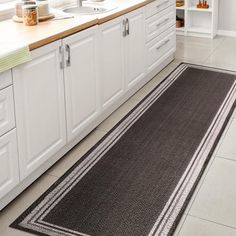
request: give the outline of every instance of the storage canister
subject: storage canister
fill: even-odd
[[[35,3],[34,5],[24,5],[22,9],[23,9],[23,22],[26,26],[30,26],[37,25],[39,20],[38,13],[38,7]]]

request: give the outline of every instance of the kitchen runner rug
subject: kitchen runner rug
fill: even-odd
[[[193,65],[182,64],[148,95],[78,162],[14,222],[11,226],[16,228],[40,235],[93,236],[139,236],[172,235],[204,169],[207,164],[234,108],[236,95],[236,75],[232,73],[215,69]]]

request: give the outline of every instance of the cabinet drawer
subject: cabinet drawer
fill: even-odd
[[[152,41],[148,44],[147,45],[147,49],[148,67],[148,71],[152,70],[155,67],[159,64],[162,59],[162,57],[166,55],[170,50],[175,49],[175,37],[176,39],[175,30],[173,26],[168,32],[168,34],[164,37],[162,38],[158,37]]]
[[[173,5],[171,6],[159,13],[154,15],[146,20],[146,22],[147,36],[146,41],[149,41],[153,39],[159,35],[167,29],[175,24],[175,6]]]
[[[0,90],[12,84],[12,79],[11,72],[9,69],[8,71],[0,73]]]
[[[13,95],[12,86],[10,86],[0,91],[0,136],[12,129],[15,125],[14,108]]]
[[[5,195],[14,187],[19,183],[19,172],[18,161],[17,150],[16,135],[16,131],[15,129],[4,135],[5,136],[0,137],[0,164],[1,162],[0,169],[0,199]]]
[[[146,6],[146,18],[148,18],[165,9],[171,5],[176,3],[175,2],[174,0],[157,0],[155,1],[154,1]]]

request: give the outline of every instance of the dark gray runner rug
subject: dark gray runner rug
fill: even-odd
[[[96,145],[10,226],[40,235],[72,236],[77,235],[104,236],[139,236],[172,235],[176,226],[217,143],[233,110],[236,95],[235,82],[236,76],[232,73],[209,68],[185,64],[182,64],[173,72],[156,88],[147,96]]]

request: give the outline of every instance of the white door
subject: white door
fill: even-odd
[[[145,65],[146,62],[145,57],[145,13],[144,8],[141,8],[126,15],[125,14],[127,36],[125,38],[125,58],[126,64],[125,62],[126,68],[125,66],[126,74],[126,85],[128,89],[133,86],[141,80],[145,75],[146,66]]]
[[[17,150],[16,133],[15,129],[13,130],[12,130],[6,134],[0,137],[0,189],[0,199],[5,195],[19,183],[19,172],[18,161]]]
[[[15,104],[17,131],[17,135],[19,151],[20,176],[22,180],[58,151],[66,144],[65,109],[64,94],[63,71],[60,67],[60,55],[59,48],[61,44],[60,40],[48,45],[32,51],[33,60],[17,67],[13,69],[13,81],[15,100]]]
[[[84,131],[99,114],[100,107],[98,91],[98,77],[96,68],[98,63],[97,56],[97,32],[98,28],[96,25],[95,27],[73,35],[64,39],[63,42],[65,49],[65,74],[64,72],[65,80],[66,111],[67,115],[67,127],[68,141],[70,141],[77,136],[82,135],[82,131]]]
[[[123,95],[124,91],[124,38],[123,34],[124,28],[123,21],[124,17],[120,17],[100,25],[101,30],[100,39],[100,54],[99,52],[100,58],[100,72],[102,100],[102,106],[104,110],[111,105],[116,101]]]

